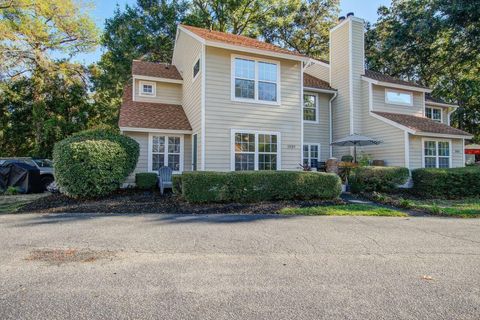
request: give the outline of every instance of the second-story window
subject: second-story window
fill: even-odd
[[[304,96],[303,117],[304,121],[313,122],[317,122],[318,113],[317,102],[317,96],[312,94],[304,94]]]
[[[426,117],[438,122],[442,123],[442,112],[440,108],[436,108],[426,107],[425,109],[425,113]]]
[[[279,67],[278,63],[246,58],[235,57],[232,65],[233,67],[233,83],[232,88],[234,92],[232,96],[236,100],[250,100],[255,102],[268,103],[278,103],[278,88],[279,82],[278,77]]]
[[[385,94],[385,103],[410,106],[414,105],[413,104],[413,95],[411,92],[395,90],[390,89],[386,89]]]
[[[156,94],[156,90],[155,83],[153,82],[140,81],[140,95],[145,96],[155,96]]]

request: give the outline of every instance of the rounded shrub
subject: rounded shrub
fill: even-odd
[[[157,173],[151,172],[144,172],[140,173],[135,174],[135,183],[138,188],[143,190],[154,189],[157,185],[157,180],[158,178]]]
[[[409,176],[409,172],[408,168],[400,167],[377,167],[371,166],[369,167],[359,167],[354,169],[349,177],[349,182],[351,187],[351,191],[355,193],[362,192],[370,192],[374,191],[379,192],[391,192],[399,185],[405,184],[408,180]]]
[[[88,198],[106,195],[117,189],[130,173],[135,169],[139,154],[139,146],[136,141],[114,131],[97,129],[80,132],[55,144],[53,156],[56,183],[62,193],[75,198]]]

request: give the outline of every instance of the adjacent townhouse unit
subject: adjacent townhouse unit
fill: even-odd
[[[330,146],[331,142],[354,133],[365,135],[383,141],[380,145],[362,147],[362,151],[390,166],[404,166],[411,169],[423,167],[464,167],[464,142],[473,136],[450,126],[450,115],[457,106],[432,98],[428,88],[365,69],[364,44],[364,21],[351,15],[330,31],[330,62],[317,60],[255,39],[183,25],[179,25],[171,64],[132,61],[132,82],[125,89],[123,103],[120,111],[119,126],[122,132],[138,141],[141,147],[136,172],[154,171],[163,166],[169,166],[176,172],[196,170],[224,171],[243,170],[300,170],[303,163],[316,164],[331,157],[339,157],[352,153],[352,148]]]

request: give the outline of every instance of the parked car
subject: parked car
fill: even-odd
[[[11,163],[25,163],[32,166],[37,167],[40,171],[40,177],[41,183],[43,187],[43,190],[47,190],[47,188],[54,180],[54,173],[53,162],[48,159],[37,159],[26,157],[17,157],[15,158],[0,158],[0,166],[5,165]]]

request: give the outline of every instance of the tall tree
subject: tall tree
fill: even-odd
[[[137,0],[136,5],[132,6],[127,5],[123,11],[117,7],[113,17],[106,20],[105,29],[101,41],[105,51],[98,63],[90,67],[95,92],[94,97],[99,113],[98,123],[102,122],[116,127],[119,108],[124,86],[131,74],[131,64],[133,59],[142,59],[151,61],[170,62],[172,55],[177,24],[183,21],[188,9],[188,3],[182,0]]]
[[[46,106],[44,93],[45,77],[63,74],[65,76],[73,74],[82,75],[83,68],[81,66],[64,62],[56,63],[55,55],[63,55],[69,58],[79,53],[91,50],[95,47],[97,39],[97,31],[93,22],[77,1],[69,0],[0,0],[0,81],[14,81],[21,76],[29,77],[31,84],[32,114],[31,124],[34,132],[35,149],[34,154],[41,154],[45,136],[44,118]]]
[[[0,130],[0,156],[29,156],[50,157],[54,143],[77,131],[85,129],[90,118],[95,116],[95,111],[90,101],[86,84],[80,76],[71,73],[68,77],[59,74],[49,75],[42,75],[42,89],[38,92],[36,75],[29,77],[23,77],[3,83],[0,98],[0,113],[1,117]],[[36,140],[36,132],[32,124],[36,117],[42,124],[42,139],[39,146]],[[40,95],[43,107],[40,112],[33,95]]]
[[[455,125],[480,137],[480,62],[480,53],[478,49],[480,36],[480,5],[472,5],[473,1],[463,0],[454,1],[440,0],[394,0],[389,8],[381,6],[378,11],[379,17],[377,23],[367,31],[366,51],[367,63],[370,69],[380,71],[409,80],[413,80],[434,89],[434,94],[450,102],[457,103],[460,107],[454,114],[452,118]]]

